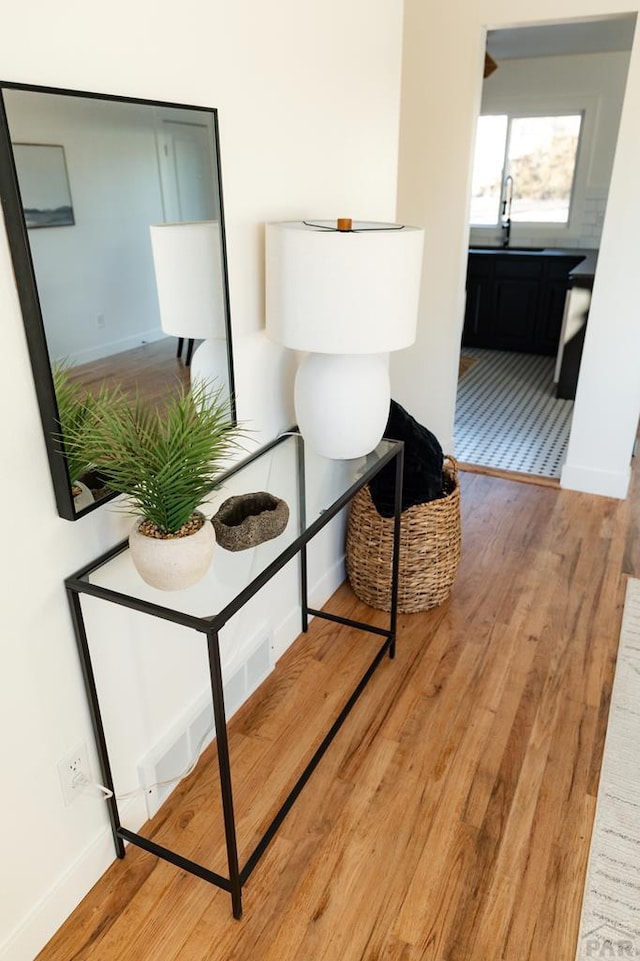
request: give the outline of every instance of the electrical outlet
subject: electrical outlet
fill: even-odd
[[[101,314],[98,314],[96,319],[98,328],[103,328],[106,326],[104,314],[100,313]]]
[[[58,771],[66,807],[70,805],[82,791],[83,785],[92,781],[92,776],[90,768],[86,743],[84,741],[58,762]]]

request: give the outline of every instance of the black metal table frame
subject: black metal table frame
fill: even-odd
[[[127,549],[128,541],[123,541],[65,580],[72,618],[101,770],[102,782],[114,795],[107,800],[110,821],[117,857],[125,857],[125,840],[229,892],[231,896],[233,916],[238,920],[242,915],[242,889],[290,809],[386,653],[395,656],[403,457],[403,442],[396,442],[312,523],[306,528],[304,442],[296,433],[300,532],[296,539],[217,614],[206,617],[199,617],[126,595],[90,582],[89,576],[107,562]],[[225,877],[121,825],[108,750],[81,604],[82,593],[194,629],[206,634],[229,876]],[[302,631],[307,632],[309,615],[322,618],[385,638],[330,728],[243,866],[239,864],[234,813],[232,783],[218,630],[290,560],[298,554],[300,559],[300,578]],[[354,495],[394,458],[396,459],[391,604],[388,630],[308,607],[307,545],[350,501]],[[283,442],[291,434],[283,434],[221,475],[223,482]]]

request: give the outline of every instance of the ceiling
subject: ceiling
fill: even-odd
[[[622,51],[631,50],[636,19],[634,14],[611,18],[578,22],[550,24],[517,28],[490,30],[487,35],[487,51],[497,61],[520,58]]]

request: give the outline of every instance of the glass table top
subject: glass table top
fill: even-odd
[[[221,627],[275,572],[295,557],[304,543],[312,538],[331,517],[338,513],[358,486],[374,475],[402,449],[402,443],[383,439],[372,452],[364,457],[345,461],[327,460],[306,449],[300,434],[290,433],[257,452],[245,463],[234,466],[223,477],[220,485],[203,510],[207,517],[213,516],[224,500],[233,495],[264,491],[284,500],[290,509],[288,523],[282,534],[253,548],[232,553],[217,545],[211,567],[203,579],[192,587],[177,591],[161,591],[146,584],[134,568],[126,542],[115,556],[106,555],[66,581],[71,590],[97,595],[112,601],[202,630]]]

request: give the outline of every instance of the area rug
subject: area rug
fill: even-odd
[[[618,655],[610,709],[590,852],[576,960],[589,961],[594,958],[640,958],[640,580],[628,579]]]

